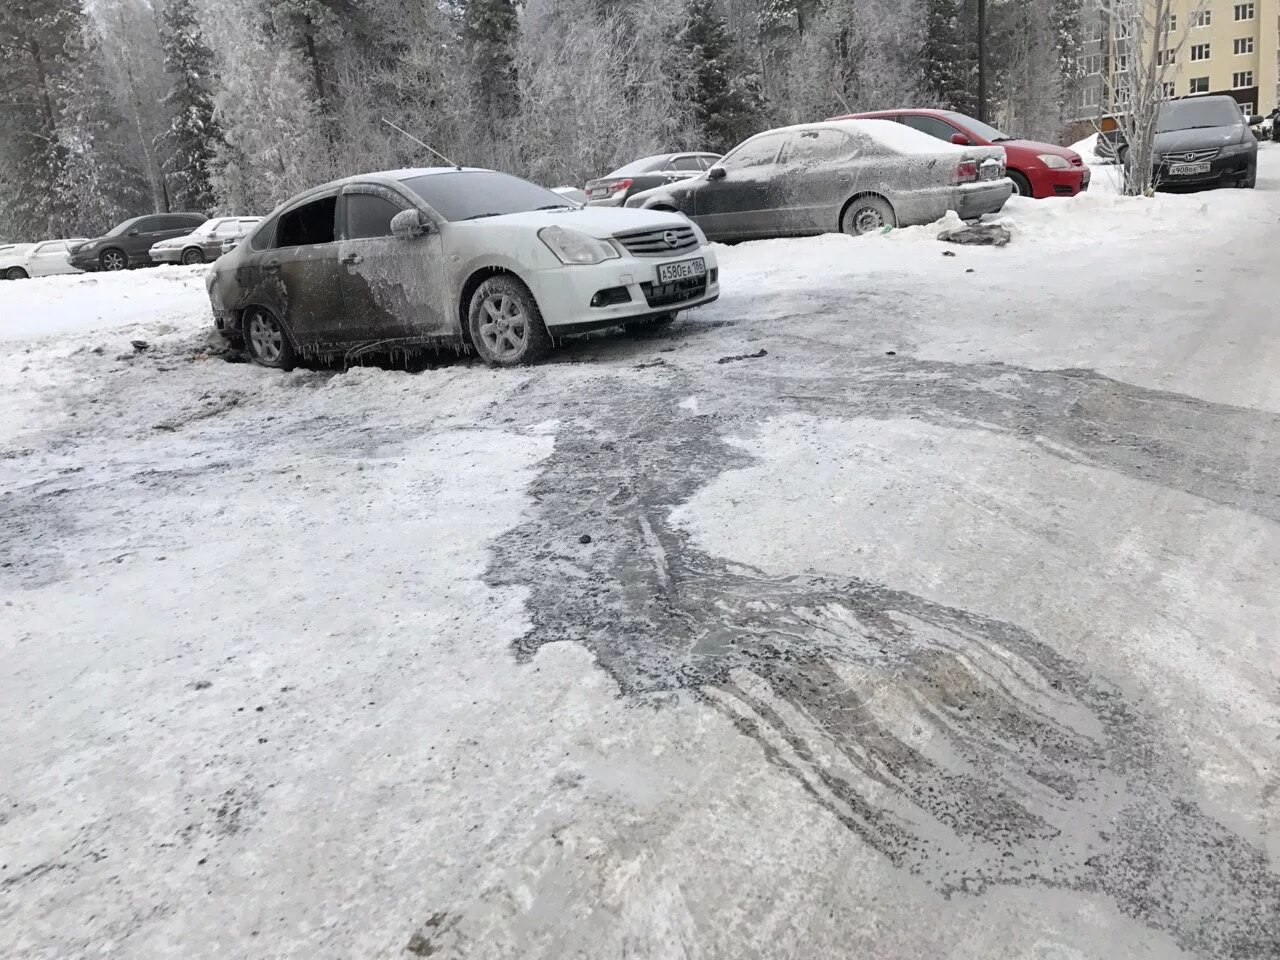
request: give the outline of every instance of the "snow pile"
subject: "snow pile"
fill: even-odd
[[[0,341],[39,339],[46,336],[110,328],[123,328],[160,321],[184,325],[210,325],[211,317],[204,284],[206,267],[184,267],[177,266],[110,273],[94,273],[6,282],[0,300]]]
[[[1096,154],[1097,132],[1087,137],[1070,145],[1069,148],[1079,154],[1086,164],[1091,166],[1100,162]]]

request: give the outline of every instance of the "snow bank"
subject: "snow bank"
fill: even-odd
[[[1081,156],[1085,163],[1091,165],[1098,162],[1096,151],[1097,134],[1096,133],[1070,145],[1069,149],[1073,150]]]
[[[212,322],[204,285],[205,267],[174,266],[114,273],[94,273],[5,282],[0,299],[0,342],[35,339],[56,334],[81,333],[110,328],[122,328],[161,321],[184,325],[207,325]]]

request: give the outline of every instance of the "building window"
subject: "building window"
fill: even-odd
[[[1210,59],[1210,53],[1211,45],[1207,43],[1192,45],[1190,51],[1190,59],[1192,62],[1203,61]]]
[[[1177,30],[1177,14],[1169,14],[1169,26],[1168,28],[1171,33]]]
[[[1255,4],[1252,2],[1235,4],[1234,9],[1234,19],[1236,22],[1253,20],[1255,17]]]
[[[1209,90],[1209,77],[1194,77],[1190,79],[1189,94],[1207,93]]]
[[[1207,27],[1211,25],[1211,10],[1204,10],[1193,13],[1191,17],[1191,26],[1193,29]]]
[[[1254,37],[1234,38],[1233,45],[1233,49],[1234,55],[1239,55],[1252,54],[1254,51]]]
[[[1241,103],[1240,106],[1242,113],[1251,116],[1255,114],[1255,105],[1252,103]]]
[[[1085,76],[1092,76],[1101,74],[1101,63],[1102,59],[1101,54],[1089,54],[1080,57],[1078,60],[1081,74]]]
[[[1079,93],[1079,105],[1081,109],[1087,109],[1096,108],[1099,104],[1098,89],[1096,85],[1088,84],[1081,89]]]
[[[1233,89],[1240,89],[1249,88],[1254,86],[1254,73],[1251,71],[1242,71],[1233,73],[1232,81]]]
[[[1172,64],[1176,62],[1176,50],[1172,49],[1157,51],[1157,65],[1164,66]]]
[[[1162,92],[1162,96],[1166,99],[1172,99],[1175,95],[1175,86],[1173,82],[1164,82],[1161,84]]]
[[[1115,72],[1120,73],[1124,73],[1128,72],[1128,54],[1116,54],[1116,61]]]

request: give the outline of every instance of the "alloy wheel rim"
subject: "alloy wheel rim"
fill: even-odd
[[[199,263],[201,259],[200,255],[194,251],[188,251],[183,257],[183,262],[187,265],[193,265]]]
[[[486,297],[482,304],[483,318],[478,330],[486,347],[497,359],[508,359],[519,356],[523,351],[528,341],[528,322],[523,307],[513,298],[502,292]]]
[[[272,363],[278,360],[281,354],[283,342],[282,334],[277,324],[272,320],[259,312],[254,314],[250,322],[250,338],[254,351],[258,358],[268,363]]]
[[[120,270],[123,266],[123,259],[121,255],[113,252],[104,255],[104,266],[109,270]]]

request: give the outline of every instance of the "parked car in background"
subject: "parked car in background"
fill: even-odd
[[[89,240],[71,249],[71,264],[78,269],[111,271],[152,264],[149,249],[159,241],[189,234],[208,219],[203,215],[195,213],[167,213],[146,215],[126,220],[101,237]]]
[[[1074,195],[1088,188],[1091,175],[1081,156],[1073,150],[1052,144],[1010,137],[991,125],[957,112],[928,109],[903,109],[852,114],[840,119],[884,119],[896,121],[941,140],[958,145],[997,146],[1005,150],[1008,174],[1017,194],[1037,198]]]
[[[640,193],[629,200],[627,206],[683,212],[716,241],[840,232],[862,235],[885,227],[933,222],[953,210],[966,219],[1000,210],[1014,189],[1005,172],[1003,151],[993,147],[962,147],[941,142],[903,125],[885,120],[844,120],[794,126],[760,133],[739,145],[701,177]]]
[[[718,265],[701,232],[681,216],[667,213],[577,207],[548,189],[496,171],[446,167],[371,173],[318,186],[287,201],[209,270],[207,284],[217,327],[243,343],[254,362],[287,369],[303,356],[344,356],[445,347],[462,351],[473,348],[487,363],[505,367],[534,361],[548,354],[555,336],[635,322],[649,324],[667,321],[680,311],[718,298]]]
[[[1153,155],[1154,181],[1158,189],[1196,188],[1226,185],[1253,189],[1256,183],[1258,142],[1249,127],[1257,118],[1242,114],[1234,98],[1223,95],[1179,98],[1163,102],[1158,115]]]
[[[631,196],[651,188],[699,176],[720,159],[720,154],[687,152],[656,155],[631,162],[605,176],[588,182],[584,189],[591,206],[623,206]]]
[[[150,248],[149,255],[153,262],[164,263],[200,264],[217,258],[222,254],[224,242],[245,236],[260,221],[261,217],[226,217],[207,220],[191,233],[159,241]]]
[[[83,238],[47,240],[38,244],[16,246],[7,251],[0,250],[0,277],[11,280],[75,273],[80,271],[70,264],[69,251],[71,246],[83,242]]]
[[[551,189],[556,193],[570,200],[579,205],[586,205],[588,201],[588,197],[584,191],[572,186],[560,186]]]

